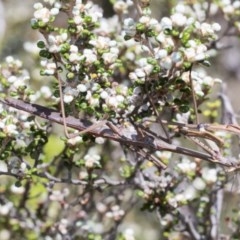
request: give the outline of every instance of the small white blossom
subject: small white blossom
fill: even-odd
[[[149,25],[151,18],[148,16],[142,16],[141,18],[140,16],[139,22],[147,26]]]
[[[168,29],[170,29],[171,31],[172,27],[173,24],[171,19],[167,17],[163,17],[161,20],[161,25],[163,30]]]
[[[5,126],[3,130],[4,132],[5,133],[9,136],[13,136],[18,134],[17,127],[15,124],[9,124]]]
[[[27,170],[27,164],[24,162],[23,161],[20,165],[20,168],[22,172],[26,172],[24,171]]]
[[[45,8],[39,8],[34,12],[34,16],[37,20],[41,20],[44,23],[48,23],[50,19],[51,15],[50,11],[48,10],[50,9],[48,9],[44,7]]]
[[[52,95],[51,89],[47,86],[42,86],[40,90],[41,95],[45,98],[47,99],[51,97]]]
[[[58,228],[58,229],[61,233],[62,234],[64,235],[68,233],[68,229],[67,229],[69,221],[66,219],[62,218],[59,223]]]
[[[86,84],[81,84],[77,85],[77,90],[80,92],[86,92],[87,91],[87,87]]]
[[[97,56],[96,55],[93,51],[94,50],[88,49],[84,49],[83,54],[85,61],[85,62],[87,65],[91,65],[93,63],[97,60]]]
[[[136,24],[132,18],[126,18],[124,21],[124,28],[125,34],[127,34],[129,36],[134,36],[136,33]]]
[[[99,144],[104,144],[105,140],[104,138],[100,137],[96,137],[95,140],[96,143]]]
[[[8,172],[8,168],[6,163],[4,162],[6,161],[0,161],[0,172]]]
[[[128,8],[127,2],[126,4],[124,1],[120,0],[118,2],[117,0],[113,6],[114,10],[119,14],[126,13]]]
[[[12,187],[10,189],[12,193],[16,194],[20,194],[20,195],[24,193],[25,189],[23,186],[17,186],[14,184],[10,186]]]
[[[185,190],[183,193],[184,197],[186,200],[190,200],[190,201],[196,198],[198,193],[197,191],[193,186],[189,185]]]
[[[215,32],[216,30],[216,32],[221,30],[221,25],[217,23],[214,23],[212,24],[212,28]]]
[[[171,16],[172,23],[173,25],[182,27],[183,26],[186,24],[187,20],[186,16],[182,15],[184,14],[178,13],[176,13]]]
[[[77,137],[73,137],[67,140],[67,143],[72,146],[74,146],[78,144],[83,142],[82,137],[80,136],[75,136]]]
[[[56,68],[56,64],[53,62],[49,62],[46,60],[42,60],[41,62],[41,66],[44,67],[43,74],[49,75],[53,75],[55,72]]]
[[[142,78],[146,77],[146,75],[144,71],[142,69],[138,68],[136,69],[135,70],[136,75],[138,78]]]
[[[100,164],[100,159],[101,159],[99,155],[95,154],[86,154],[84,157],[85,162],[85,166],[88,168],[92,168],[96,166],[99,166]]]
[[[49,197],[50,200],[53,201],[60,201],[60,202],[64,200],[64,195],[61,191],[57,190],[53,190],[51,193],[51,195]]]
[[[120,209],[121,208],[117,205],[111,207],[111,211],[109,211],[106,213],[106,217],[112,218],[116,221],[118,221],[123,217],[125,213],[124,210]]]
[[[198,177],[196,178],[195,178],[193,182],[193,186],[198,190],[204,190],[206,188],[206,184],[203,180],[203,179]]]
[[[191,171],[194,171],[195,170],[197,166],[195,162],[188,160],[190,159],[184,158],[181,162],[177,164],[177,166],[182,172],[187,173]]]
[[[50,11],[51,15],[54,16],[59,14],[59,9],[57,8],[52,8]]]
[[[13,203],[11,202],[9,202],[5,204],[0,204],[0,215],[4,216],[8,215],[11,210],[13,207]]]
[[[217,170],[213,168],[208,168],[206,167],[202,169],[202,177],[206,182],[207,184],[211,184],[216,182],[217,180]]]
[[[107,52],[109,53],[105,53],[102,55],[103,61],[104,59],[104,64],[108,65],[114,63],[117,59],[118,55],[114,54],[115,53]]]
[[[107,99],[108,95],[109,96],[107,92],[106,91],[102,91],[100,94],[100,97],[103,99]]]
[[[128,228],[124,231],[123,235],[125,240],[135,240],[134,233],[133,229],[129,228]]]
[[[2,229],[1,231],[0,229],[0,239],[3,240],[10,240],[11,238],[11,231],[10,231],[6,229]]]
[[[167,56],[168,54],[167,50],[165,49],[155,49],[155,55],[156,59],[161,59]]]
[[[164,58],[160,61],[160,66],[165,69],[167,70],[172,69],[170,68],[174,65],[173,64],[171,57],[168,56]]]

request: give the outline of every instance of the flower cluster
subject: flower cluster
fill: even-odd
[[[30,78],[20,61],[8,56],[0,68],[0,94],[2,98],[12,96],[34,103],[48,103],[50,113],[52,107],[62,112],[61,116],[81,118],[81,122],[88,121],[94,123],[103,122],[105,130],[97,132],[100,128],[96,127],[97,137],[91,135],[91,131],[68,139],[52,138],[52,133],[59,133],[57,126],[33,119],[29,115],[0,104],[0,143],[2,147],[0,153],[0,172],[17,179],[15,183],[8,184],[1,192],[6,192],[10,189],[11,194],[21,196],[12,200],[1,199],[0,214],[7,217],[6,226],[12,225],[12,229],[21,229],[28,238],[37,235],[47,239],[60,239],[67,238],[71,235],[88,239],[105,239],[109,236],[129,240],[136,239],[133,231],[121,224],[132,207],[142,198],[143,204],[142,209],[149,211],[156,210],[160,217],[162,236],[168,238],[176,232],[176,223],[192,236],[197,232],[208,228],[209,220],[206,216],[212,204],[210,196],[223,186],[222,170],[201,162],[200,158],[215,161],[214,157],[218,158],[218,152],[212,151],[203,134],[193,144],[186,143],[182,136],[189,137],[188,130],[196,139],[201,131],[190,124],[194,129],[182,126],[195,122],[201,104],[205,103],[215,83],[222,82],[217,78],[208,74],[204,67],[210,66],[210,59],[217,55],[218,35],[222,27],[215,21],[214,14],[220,14],[219,7],[227,20],[239,28],[239,1],[210,1],[187,4],[180,1],[172,10],[170,16],[164,16],[159,19],[152,17],[149,0],[124,0],[112,1],[112,10],[116,13],[113,17],[105,18],[105,10],[90,1],[74,0],[70,1],[44,0],[43,3],[35,3],[32,23],[32,28],[39,31],[43,37],[37,44],[43,85],[35,93],[28,87]],[[200,223],[199,229],[188,225],[190,221],[181,208],[185,204],[208,223]],[[225,145],[230,145],[230,136],[209,132],[207,141],[214,141],[216,135],[226,140]],[[216,113],[219,107],[215,105],[209,116],[211,123],[217,120]],[[34,50],[31,44],[24,44],[28,51]],[[120,142],[115,144],[107,139],[116,139]],[[232,152],[223,150],[224,154],[230,156]],[[36,234],[27,232],[36,228]],[[163,170],[164,164],[168,165],[168,170]],[[31,220],[24,222],[26,216]],[[80,133],[76,129],[73,134]]]

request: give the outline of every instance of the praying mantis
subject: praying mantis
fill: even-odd
[[[122,143],[123,144],[129,146],[130,150],[140,149],[143,156],[152,151],[168,151],[193,157],[220,164],[226,167],[229,171],[233,171],[239,168],[222,155],[220,150],[223,145],[223,140],[213,134],[216,131],[221,131],[228,132],[232,134],[240,135],[240,126],[233,124],[226,125],[216,124],[187,124],[175,122],[162,122],[168,126],[174,126],[174,131],[178,132],[182,135],[191,140],[205,152],[202,152],[176,145],[172,143],[167,139],[160,138],[146,131],[138,131],[112,123],[111,121],[105,120],[93,123],[85,119],[80,119],[70,116],[64,118],[60,113],[52,109],[42,106],[25,102],[17,99],[7,97],[3,100],[1,100],[2,103],[9,106],[57,123],[64,125],[64,120],[67,127],[68,127],[78,130],[80,134],[88,133],[97,137],[101,137]],[[167,166],[160,160],[153,156],[150,159],[160,168],[165,170]],[[204,139],[214,143],[218,146],[217,150],[210,148],[212,147],[199,139]]]

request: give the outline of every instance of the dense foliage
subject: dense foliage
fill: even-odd
[[[238,37],[240,29],[240,1],[221,0],[197,1],[166,1],[171,7],[168,14],[154,19],[150,0],[120,0],[104,1],[99,5],[87,0],[44,0],[33,4],[34,10],[31,24],[32,30],[40,33],[37,43],[25,45],[34,62],[33,69],[24,68],[24,63],[12,56],[7,56],[0,66],[0,126],[1,130],[0,173],[1,177],[0,206],[0,239],[117,239],[122,240],[145,239],[220,239],[239,239],[240,231],[238,206],[230,213],[223,210],[223,200],[228,194],[226,173],[238,170],[239,138],[240,130],[223,82],[212,70],[217,55],[228,46],[223,40],[231,36]],[[147,217],[155,219],[147,222],[137,220]],[[155,233],[148,231],[149,225],[155,226]],[[115,13],[108,17],[109,7]],[[217,90],[219,99],[214,96]]]

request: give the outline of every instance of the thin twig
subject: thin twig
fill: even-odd
[[[192,73],[192,67],[191,65],[189,72],[189,78],[192,91],[191,91],[192,93],[193,105],[196,118],[196,123],[199,124],[198,110],[197,105],[196,97],[193,84]]]

